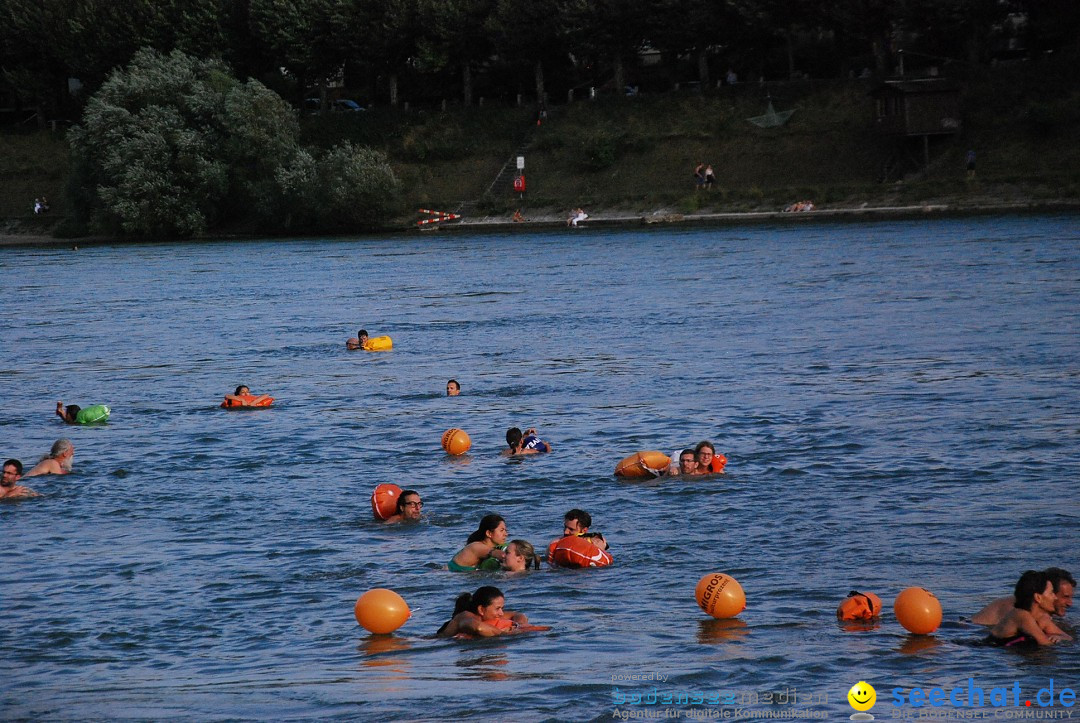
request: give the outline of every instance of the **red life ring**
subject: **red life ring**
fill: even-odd
[[[272,405],[274,398],[268,397],[257,401],[257,396],[248,394],[246,395],[240,395],[235,399],[231,399],[226,397],[220,406],[227,409],[266,407]]]
[[[550,544],[548,560],[550,564],[570,568],[603,567],[612,564],[613,558],[609,553],[593,544],[588,538],[574,535],[565,537]]]

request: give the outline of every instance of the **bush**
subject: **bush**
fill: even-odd
[[[578,162],[585,170],[596,172],[613,166],[627,146],[627,134],[623,131],[607,126],[585,132],[578,146]]]

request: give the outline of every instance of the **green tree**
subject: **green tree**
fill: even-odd
[[[399,76],[417,52],[417,39],[421,33],[416,0],[357,0],[358,21],[354,30],[356,42],[351,52],[352,56],[358,58],[377,73],[385,74],[389,89],[389,102],[391,106],[398,106]]]
[[[649,36],[649,0],[562,0],[560,15],[565,33],[575,55],[579,54],[609,63],[615,87],[620,96],[625,85],[625,62],[635,58]]]
[[[495,9],[487,21],[487,29],[493,39],[495,51],[508,62],[523,65],[532,72],[537,102],[542,102],[545,94],[544,66],[546,60],[566,51],[558,19],[558,9],[557,0],[496,0]]]
[[[115,71],[87,104],[82,125],[73,129],[70,137],[89,218],[97,229],[110,232],[164,236],[188,236],[201,233],[219,220],[222,209],[236,206],[232,199],[269,207],[274,203],[264,178],[295,153],[298,130],[294,113],[286,103],[254,80],[241,85],[221,62],[197,60],[176,50],[167,56],[148,49],[137,52],[127,69]]]
[[[494,0],[419,0],[420,18],[427,35],[420,42],[424,63],[428,69],[437,71],[447,66],[459,65],[461,71],[463,103],[468,106],[472,104],[473,94],[472,74],[475,67],[491,56],[491,42],[484,27],[494,7]]]

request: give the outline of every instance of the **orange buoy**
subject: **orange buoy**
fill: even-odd
[[[402,491],[401,488],[393,484],[379,484],[374,489],[371,496],[371,504],[374,515],[377,519],[385,520],[397,513],[397,501]]]
[[[452,428],[443,433],[441,443],[442,447],[448,454],[456,456],[463,454],[469,450],[471,446],[471,440],[468,435],[464,430],[457,428]]]
[[[398,629],[408,620],[411,615],[410,609],[404,599],[394,591],[382,588],[376,588],[366,592],[357,599],[354,608],[354,614],[359,624],[372,633],[381,634],[386,634]]]
[[[942,609],[939,601],[934,594],[922,588],[916,587],[909,587],[898,594],[894,602],[894,612],[901,625],[910,632],[917,634],[930,634],[938,628],[942,620]]]
[[[610,565],[614,560],[609,552],[593,544],[589,538],[575,535],[570,535],[554,542],[549,547],[549,563],[563,567],[573,568],[602,567]]]
[[[746,609],[746,601],[745,594],[741,586],[734,578],[722,573],[713,573],[704,576],[698,583],[695,589],[695,597],[701,609],[711,616],[718,619],[733,618]]]
[[[616,466],[614,474],[621,477],[635,478],[640,477],[653,477],[658,475],[660,471],[667,468],[671,461],[668,456],[659,451],[652,450],[637,452],[621,460]]]
[[[715,453],[710,463],[710,469],[711,473],[723,473],[723,472],[728,460],[723,454]]]
[[[838,620],[845,621],[857,621],[870,620],[880,616],[882,609],[882,603],[879,597],[873,593],[865,593],[857,591],[851,591],[846,599],[840,603],[836,612]]]

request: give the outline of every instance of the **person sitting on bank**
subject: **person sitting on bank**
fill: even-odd
[[[52,446],[49,454],[42,458],[25,476],[29,477],[50,474],[64,475],[72,472],[74,448],[70,440],[66,439],[59,439]]]
[[[239,385],[235,390],[234,394],[229,395],[225,395],[225,399],[235,403],[235,406],[258,406],[268,400],[273,398],[266,394],[252,395],[248,386],[244,385]]]
[[[396,523],[415,523],[420,521],[423,507],[423,503],[420,494],[414,490],[403,490],[397,499],[396,508],[396,513],[385,520],[387,524]]]
[[[451,379],[447,381],[446,390],[446,396],[456,396],[460,395],[461,388],[459,383],[456,379]]]
[[[539,438],[535,428],[528,428],[524,434],[519,428],[514,427],[507,430],[506,439],[509,449],[501,451],[503,456],[513,456],[526,455],[550,452],[552,448],[549,443]]]
[[[986,642],[995,646],[1008,647],[1032,647],[1052,644],[1064,640],[1072,639],[1050,622],[1050,615],[1055,609],[1055,596],[1052,583],[1045,572],[1029,570],[1023,573],[1014,589],[1014,607],[990,631]],[[1048,631],[1046,623],[1052,626]],[[1036,611],[1041,613],[1037,618]]]
[[[9,500],[15,500],[42,496],[30,488],[16,484],[22,478],[23,464],[18,459],[8,459],[3,463],[2,472],[2,478],[0,478],[0,499]]]
[[[567,226],[577,227],[579,223],[585,221],[589,216],[580,206],[572,211],[570,216],[567,221]]]
[[[1076,581],[1068,571],[1057,567],[1051,567],[1044,571],[1051,583],[1055,594],[1055,609],[1052,614],[1060,617],[1064,615],[1072,604]],[[997,625],[1015,606],[1015,596],[1008,596],[994,600],[971,618],[972,622],[976,624],[991,626]],[[1033,614],[1040,618],[1039,610],[1034,610]]]

